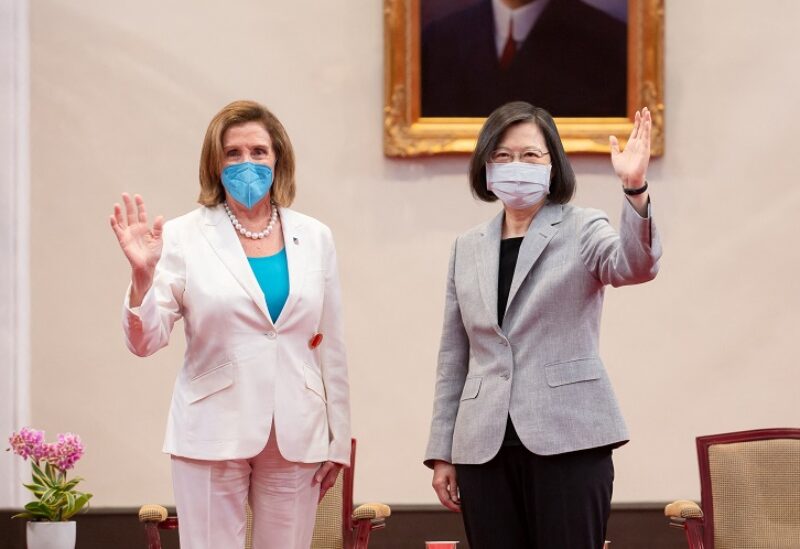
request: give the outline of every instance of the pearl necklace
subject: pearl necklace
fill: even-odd
[[[278,217],[278,209],[276,204],[271,201],[271,213],[269,222],[265,230],[260,232],[253,232],[248,230],[243,226],[241,224],[231,210],[226,202],[223,203],[226,212],[231,221],[232,224],[237,231],[248,238],[255,239],[262,239],[267,237],[271,234]]]

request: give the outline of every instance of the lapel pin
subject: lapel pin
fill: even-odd
[[[323,334],[321,333],[315,333],[309,341],[309,348],[312,350],[316,349],[321,343],[323,339]]]

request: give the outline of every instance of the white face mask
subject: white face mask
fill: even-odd
[[[486,169],[487,189],[494,193],[507,207],[514,209],[524,209],[532,206],[540,201],[549,193],[551,165],[527,163],[523,162],[512,162],[508,163],[486,163]]]

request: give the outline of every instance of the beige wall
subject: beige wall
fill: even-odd
[[[299,186],[296,208],[329,223],[336,235],[342,270],[352,384],[353,429],[360,442],[356,499],[431,504],[430,474],[420,463],[426,442],[448,249],[455,235],[493,215],[497,206],[474,203],[465,186],[466,157],[400,161],[382,157],[382,9],[379,0],[269,2],[32,0],[32,407],[34,424],[54,433],[70,429],[83,435],[88,452],[79,469],[98,506],[132,506],[147,500],[172,502],[167,457],[159,453],[172,382],[181,359],[183,334],[175,333],[170,347],[149,359],[136,359],[124,349],[118,318],[128,270],[106,221],[111,205],[124,190],[143,193],[152,212],[175,216],[194,207],[198,152],[206,124],[217,109],[234,98],[253,98],[268,104],[285,123],[297,149]],[[800,2],[770,1],[668,1],[666,48],[667,153],[650,167],[654,211],[663,234],[665,253],[659,279],[645,286],[608,291],[601,348],[632,431],[632,442],[616,454],[616,501],[655,501],[698,496],[693,440],[695,435],[750,428],[800,424],[797,342],[800,338],[800,252],[797,243],[800,203],[796,142],[800,115],[798,63]],[[574,157],[580,188],[576,203],[604,208],[616,219],[622,198],[606,157]]]

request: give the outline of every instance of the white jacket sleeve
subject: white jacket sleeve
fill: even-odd
[[[182,315],[182,301],[185,284],[185,263],[173,228],[169,222],[164,225],[162,255],[156,267],[152,286],[145,295],[140,307],[130,308],[130,284],[126,293],[123,310],[123,327],[127,347],[138,356],[149,356],[168,344],[171,331],[174,324]]]
[[[336,253],[331,232],[326,233],[327,240],[325,284],[324,299],[319,331],[323,334],[324,339],[320,347],[321,372],[327,399],[327,414],[330,440],[328,456],[328,460],[349,466],[351,440],[350,417],[349,384],[344,338],[342,305]]]

